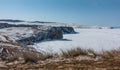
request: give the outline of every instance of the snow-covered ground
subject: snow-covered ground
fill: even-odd
[[[99,52],[100,51],[105,50],[109,50],[113,49],[118,48],[120,47],[120,29],[75,29],[75,31],[79,33],[75,34],[65,34],[63,40],[46,41],[44,42],[36,43],[36,44],[32,46],[35,48],[39,51],[42,51],[40,50],[53,53],[58,53],[62,50],[66,50],[78,47],[85,48],[85,49],[89,48],[94,49],[94,50]]]
[[[4,37],[2,36],[6,36],[10,38],[10,40],[14,41],[18,39],[21,39],[22,38],[31,36],[34,32],[32,29],[33,28],[27,27],[12,27],[10,28],[6,28],[0,29],[0,41],[5,41]]]

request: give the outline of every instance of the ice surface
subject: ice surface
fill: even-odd
[[[58,53],[62,50],[66,50],[74,48],[79,47],[87,49],[89,48],[94,49],[94,50],[100,52],[98,51],[107,50],[115,49],[120,47],[120,29],[76,29],[74,30],[79,33],[75,34],[65,34],[63,40],[46,41],[44,42],[36,43],[36,44],[32,46],[35,48],[37,49],[35,50],[42,51],[40,50],[52,53]]]

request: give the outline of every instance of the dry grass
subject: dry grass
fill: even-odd
[[[66,51],[62,51],[62,54],[58,55],[59,54],[51,54],[47,53],[43,52],[45,53],[37,52],[34,48],[26,47],[13,47],[1,46],[0,48],[4,48],[3,49],[0,53],[1,54],[0,57],[1,59],[7,61],[7,62],[11,62],[19,59],[20,57],[24,59],[26,63],[27,62],[32,62],[30,61],[37,63],[39,61],[45,61],[46,59],[59,58],[59,57],[66,58],[73,58],[79,56],[83,55],[81,56],[86,56],[90,57],[88,56],[92,57],[90,56],[95,57],[96,55],[96,54],[93,50],[89,49],[85,50],[80,48],[73,49]]]
[[[53,55],[52,54],[44,53],[37,52],[35,49],[28,47],[30,48],[26,47],[18,47],[20,48],[14,47],[0,46],[0,50],[1,50],[0,54],[0,58],[5,61],[10,62],[14,61],[19,59],[19,57],[23,58],[25,61],[26,62],[30,62],[28,61],[32,62],[30,61],[35,62],[36,62],[40,60],[45,60],[53,57]]]
[[[51,54],[44,52],[45,53],[37,52],[34,48],[26,47],[17,47],[19,48],[15,47],[11,47],[3,46],[4,47],[1,46],[0,48],[4,48],[3,49],[1,53],[1,55],[0,55],[3,60],[12,61],[20,59],[18,58],[21,57],[27,62],[31,61],[35,62],[43,60],[41,61],[43,61],[47,59],[58,58],[60,57],[65,58],[72,58],[80,56],[86,56],[94,58],[97,56],[96,52],[93,52],[95,51],[91,49],[87,49],[77,48],[65,51],[62,51],[62,54],[58,55],[59,54]]]
[[[4,60],[12,61],[16,60],[20,57],[24,58],[26,62],[31,61],[37,62],[37,61],[41,60],[43,61],[47,59],[58,58],[60,57],[65,58],[72,58],[80,56],[85,56],[95,58],[98,56],[102,58],[104,60],[114,59],[114,60],[116,59],[117,60],[119,59],[120,61],[120,48],[115,50],[107,51],[103,51],[102,53],[98,54],[93,50],[91,49],[87,49],[77,48],[65,51],[62,50],[62,53],[60,55],[56,54],[51,54],[47,53],[43,52],[45,53],[37,52],[34,48],[26,47],[18,47],[20,48],[14,47],[0,46],[0,50],[1,48],[2,50],[0,53],[0,58]]]
[[[26,69],[46,70],[71,70],[69,69],[74,70],[115,70],[113,69],[117,70],[120,70],[120,49],[113,50],[109,51],[103,51],[102,53],[98,54],[91,49],[83,49],[79,48],[73,49],[66,51],[62,51],[62,54],[61,55],[55,54],[57,55],[53,54],[45,53],[36,52],[36,50],[32,48],[24,47],[21,48],[23,49],[16,48],[12,48],[8,47],[10,48],[3,46],[5,47],[0,47],[5,49],[7,49],[5,50],[3,55],[0,55],[0,57],[3,57],[4,54],[4,59],[10,62],[12,62],[19,59],[19,57],[22,57],[25,61],[25,63],[19,66],[18,64],[17,66],[13,68],[12,67],[10,68],[15,69],[21,67],[21,69],[27,70]],[[86,56],[96,58],[97,56],[101,57],[101,59],[96,61],[97,60],[79,60],[79,61],[74,58],[74,57],[78,57],[79,56]],[[56,60],[54,57],[56,57],[56,56],[59,56],[65,59],[58,59],[57,58],[57,63]],[[29,62],[36,63],[34,64],[26,64]],[[42,64],[43,63],[38,63],[38,61],[42,61],[44,63]],[[53,58],[54,58],[55,59],[51,59]],[[57,57],[58,58],[60,57]],[[48,59],[50,60],[47,60]]]
[[[65,51],[62,50],[62,52],[61,56],[67,58],[73,58],[78,56],[82,56],[80,55],[85,56],[91,56],[95,57],[96,55],[95,51],[91,49],[85,49],[87,50],[80,48],[77,48],[73,49]]]
[[[104,51],[99,55],[105,60],[112,60],[110,59],[116,60],[120,60],[120,48],[119,48],[117,49],[116,49],[108,51]]]

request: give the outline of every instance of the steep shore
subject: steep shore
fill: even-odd
[[[4,23],[6,24],[2,23],[1,22],[0,30],[1,36],[1,40],[5,37],[6,37],[11,41],[17,42],[18,43],[24,46],[29,45],[31,45],[37,42],[44,41],[50,39],[50,40],[57,39],[61,39],[63,38],[63,34],[66,34],[75,33],[74,29],[71,27],[61,27],[63,26],[56,27],[50,26],[36,25],[16,25],[10,24]]]

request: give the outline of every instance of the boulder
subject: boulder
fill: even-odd
[[[73,28],[74,27],[60,27],[62,31],[64,34],[68,34],[75,33],[75,32]]]

